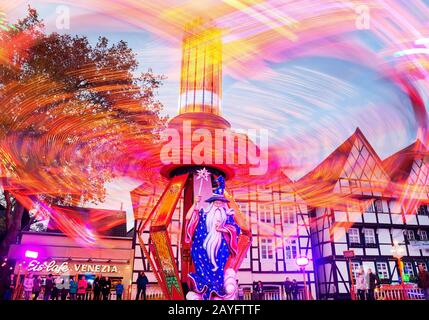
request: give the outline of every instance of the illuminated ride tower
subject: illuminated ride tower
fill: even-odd
[[[222,59],[222,48],[221,31],[213,26],[205,26],[200,20],[191,24],[186,28],[183,43],[183,50],[180,91],[179,114],[169,122],[168,127],[179,133],[181,143],[180,161],[163,166],[160,173],[170,181],[155,206],[146,216],[142,217],[140,226],[137,230],[137,236],[143,252],[149,262],[166,299],[185,299],[186,292],[190,285],[188,275],[194,268],[190,254],[190,244],[185,242],[185,230],[189,219],[186,215],[198,196],[201,196],[201,207],[205,205],[204,200],[211,196],[213,188],[212,181],[221,174],[226,180],[233,178],[234,172],[231,167],[225,165],[224,158],[208,162],[196,160],[192,156],[195,147],[201,141],[192,141],[189,137],[188,129],[196,130],[203,129],[211,133],[213,149],[211,155],[215,154],[216,143],[214,138],[216,129],[229,130],[230,124],[221,115]],[[245,220],[236,203],[229,193],[225,190],[225,195],[230,201],[229,206],[234,209],[236,220],[241,229],[241,233],[238,240],[238,254],[228,259],[227,266],[237,271],[250,246],[251,240],[251,233],[246,223],[239,223]],[[168,228],[178,202],[183,195],[183,211],[181,225],[181,238],[180,245],[181,263],[180,274],[172,251]],[[210,172],[209,180],[199,179],[196,171],[205,168]],[[149,241],[145,243],[141,233],[149,228]],[[137,196],[132,194],[133,199]]]

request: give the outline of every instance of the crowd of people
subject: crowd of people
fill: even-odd
[[[357,298],[360,300],[375,300],[375,289],[381,285],[380,280],[377,274],[373,273],[371,268],[368,268],[366,275],[362,267],[357,273],[355,279],[356,283],[355,285],[357,293]],[[418,276],[418,287],[422,289],[425,299],[429,301],[429,273],[425,270],[423,264],[418,266],[419,271]]]
[[[375,300],[375,290],[382,284],[377,274],[373,272],[370,267],[365,274],[363,267],[356,273],[355,284],[357,295],[357,299],[362,300]],[[287,277],[283,285],[286,300],[300,300],[301,298],[300,292],[302,291],[302,288],[295,279],[291,280]],[[418,279],[417,285],[423,292],[425,300],[429,300],[429,272],[425,270],[424,265],[418,265],[419,270],[417,279]],[[265,295],[264,286],[261,281],[254,281],[252,288],[252,300],[264,300]],[[242,287],[238,287],[237,296],[238,300],[244,300],[244,292]]]
[[[38,300],[40,296],[45,300],[110,300],[111,296],[112,284],[110,279],[101,275],[96,276],[92,282],[87,280],[85,276],[76,277],[76,276],[65,277],[60,276],[54,277],[51,273],[47,276],[43,284],[40,276],[30,273],[26,274],[22,284],[23,290],[23,298],[26,300]],[[369,268],[366,273],[362,267],[357,273],[355,279],[355,286],[358,300],[375,300],[375,290],[381,283],[378,275]],[[295,279],[291,280],[287,277],[284,283],[285,300],[299,300],[301,288]],[[419,265],[418,282],[418,287],[422,289],[425,299],[429,301],[429,272],[424,269],[423,265]],[[16,284],[16,276],[12,273],[4,283],[3,300],[13,300]],[[146,300],[146,288],[148,284],[148,279],[142,271],[137,278],[137,292],[135,297],[136,301],[141,299]],[[252,300],[264,300],[265,289],[261,281],[254,281],[252,288]],[[122,300],[124,291],[124,287],[120,279],[116,284],[113,289],[116,293],[116,300]],[[237,300],[244,300],[244,289],[238,285]]]
[[[25,300],[38,300],[43,293],[43,300],[110,300],[111,296],[112,284],[110,279],[101,275],[95,277],[94,281],[88,281],[85,276],[59,276],[55,277],[50,273],[46,278],[43,285],[41,277],[37,275],[33,276],[33,273],[27,273],[22,283],[23,289],[23,296]],[[12,273],[4,284],[3,300],[12,300],[14,297],[14,292],[17,285],[16,280],[16,276]],[[116,295],[116,300],[122,300],[124,286],[119,279],[114,288]],[[15,298],[20,300],[20,297]]]

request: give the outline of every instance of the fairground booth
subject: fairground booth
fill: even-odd
[[[14,272],[19,280],[15,294],[15,299],[21,299],[23,277],[30,272],[34,275],[40,275],[42,280],[42,287],[45,283],[46,277],[50,274],[57,278],[61,277],[65,282],[69,281],[71,276],[75,276],[75,279],[84,276],[91,286],[96,276],[108,277],[112,283],[110,299],[115,300],[115,286],[120,280],[124,286],[123,299],[129,299],[131,291],[132,258],[133,254],[132,245],[133,237],[127,235],[125,212],[99,209],[75,208],[62,208],[66,213],[69,220],[83,222],[88,236],[93,235],[93,239],[87,239],[83,242],[81,237],[72,238],[67,236],[59,230],[55,223],[48,222],[46,230],[40,231],[29,230],[22,232],[18,244],[11,245],[7,259],[16,261]]]

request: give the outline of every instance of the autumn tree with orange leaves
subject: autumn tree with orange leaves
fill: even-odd
[[[102,200],[105,194],[105,183],[130,168],[130,163],[135,163],[135,168],[144,161],[145,150],[150,150],[158,141],[158,132],[164,125],[165,119],[160,116],[161,104],[157,99],[157,91],[164,77],[156,75],[150,70],[136,77],[138,63],[132,50],[123,40],[111,45],[105,37],[100,37],[95,45],[91,45],[86,37],[44,33],[43,23],[34,9],[29,8],[28,15],[10,28],[0,33],[0,174],[2,185],[0,218],[2,222],[0,256],[6,254],[10,244],[15,242],[22,226],[23,212],[30,209],[19,200],[23,197],[63,205],[77,205],[82,202]]]

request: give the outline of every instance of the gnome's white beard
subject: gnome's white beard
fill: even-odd
[[[216,262],[216,258],[221,244],[222,238],[222,232],[216,231],[216,221],[218,220],[220,221],[219,226],[223,226],[226,221],[227,216],[224,208],[218,208],[212,205],[207,213],[206,225],[208,233],[204,241],[203,246],[207,253],[211,263],[214,266],[213,271],[215,271],[219,268]]]

